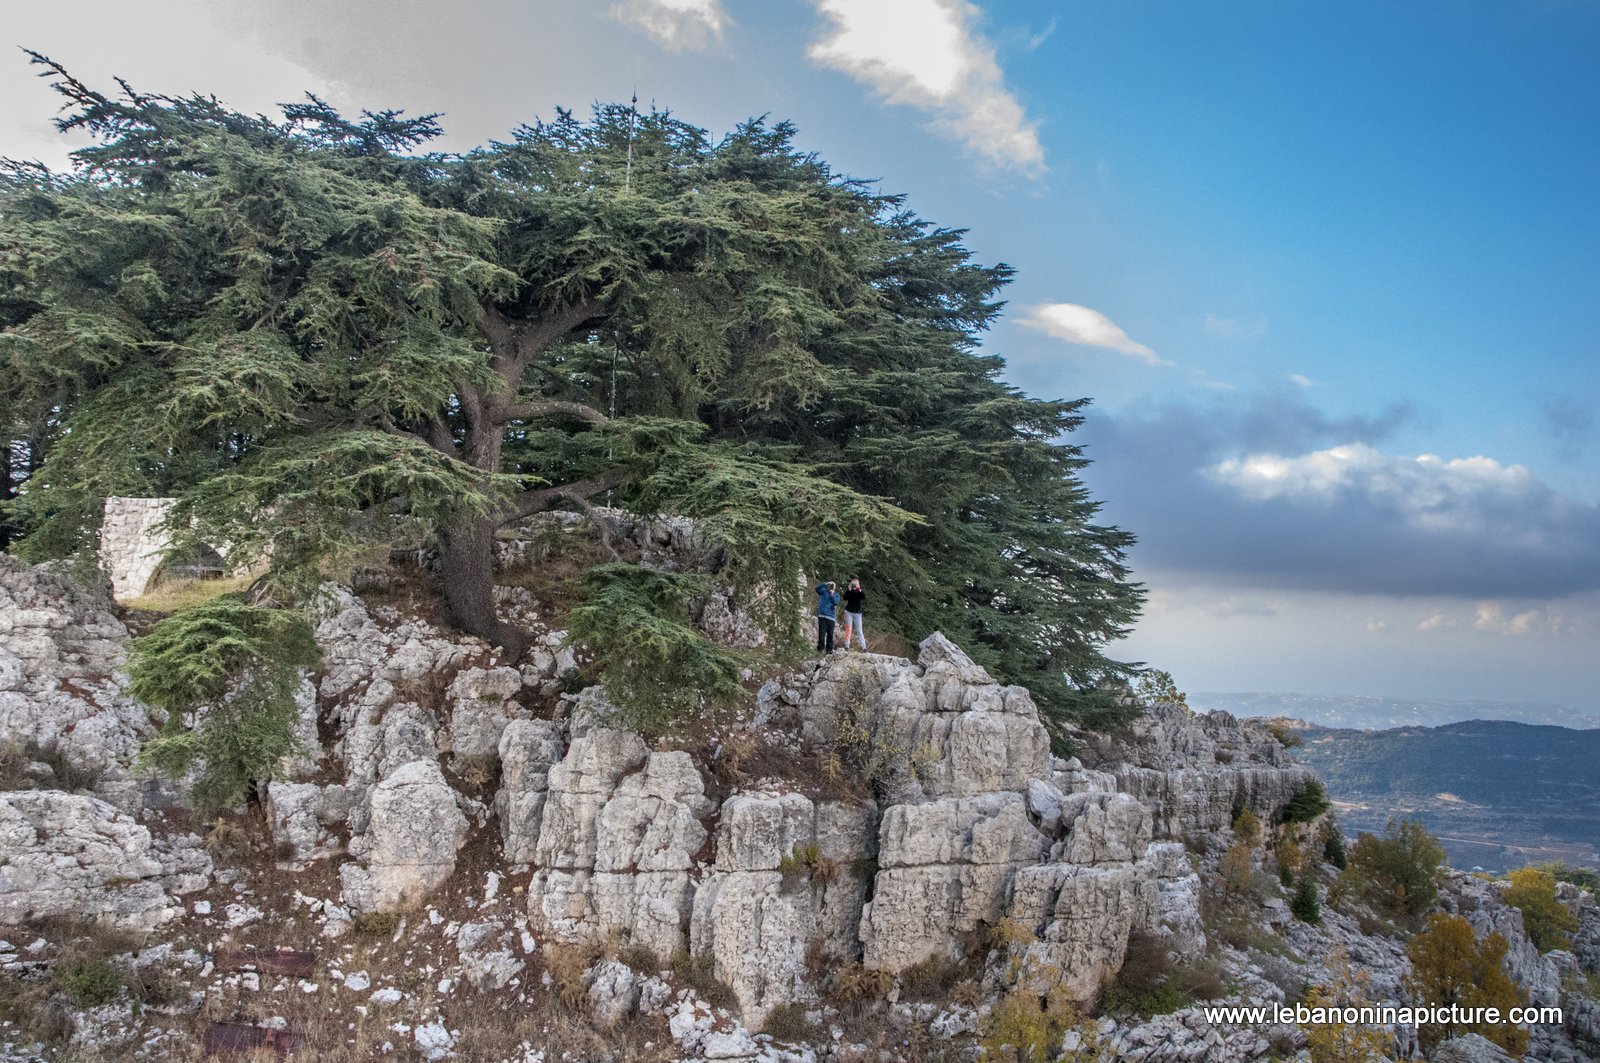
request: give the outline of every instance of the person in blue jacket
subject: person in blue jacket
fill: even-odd
[[[834,648],[833,640],[835,623],[840,596],[833,581],[817,584],[816,591],[818,598],[818,623],[817,652],[833,652]]]

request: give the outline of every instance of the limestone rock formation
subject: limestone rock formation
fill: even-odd
[[[139,808],[140,790],[130,771],[142,741],[157,731],[148,708],[127,695],[122,673],[129,635],[114,613],[108,587],[93,572],[58,564],[31,566],[0,554],[0,741],[30,742],[54,751],[87,779],[99,795],[128,810]]]
[[[691,952],[712,959],[714,975],[731,987],[746,1021],[759,1025],[775,1006],[811,999],[816,988],[809,983],[808,960],[812,949],[832,962],[849,962],[857,955],[860,915],[868,883],[865,864],[873,846],[874,806],[849,802],[816,802],[794,791],[738,794],[724,803],[720,817],[715,867],[696,888],[690,932]]]
[[[560,731],[552,722],[544,720],[513,720],[502,731],[498,748],[501,772],[500,787],[494,800],[501,831],[505,860],[514,865],[529,864],[535,857],[548,787],[549,770],[564,756],[564,744]]]
[[[918,804],[896,804],[885,809],[879,840],[878,871],[873,898],[861,918],[865,965],[897,973],[931,958],[954,960],[961,954],[963,937],[985,926],[995,926],[1005,914],[1005,902],[1014,874],[1044,857],[1050,842],[1029,820],[1023,796],[1007,792],[967,797],[945,797]]]
[[[335,1008],[345,993],[421,1054],[469,1051],[447,1014],[468,993],[528,1009],[553,992],[561,956],[583,956],[584,970],[564,972],[560,993],[584,1000],[601,1037],[624,1038],[635,1024],[662,1024],[681,1057],[908,1061],[898,1033],[917,1029],[966,1053],[1002,993],[1065,994],[1084,1003],[1121,970],[1131,945],[1214,971],[1227,1003],[1277,1002],[1328,976],[1338,953],[1370,976],[1373,1000],[1403,1000],[1404,942],[1363,932],[1358,914],[1326,902],[1318,925],[1297,922],[1273,886],[1253,902],[1250,930],[1283,943],[1280,957],[1201,917],[1202,879],[1215,875],[1235,811],[1246,806],[1271,823],[1310,775],[1260,723],[1159,705],[1122,735],[1069,733],[1077,757],[1056,760],[1028,691],[1002,685],[942,635],[924,640],[916,659],[840,653],[771,678],[748,719],[706,721],[708,740],[649,739],[622,729],[600,686],[569,694],[574,650],[537,618],[538,602],[522,587],[500,587],[497,603],[533,636],[529,655],[512,667],[481,642],[330,586],[315,628],[325,659],[301,706],[300,735],[314,748],[264,789],[272,863],[297,870],[340,858],[338,893],[321,873],[298,876],[292,897],[245,862],[218,872],[181,921],[179,896],[206,885],[210,864],[195,838],[166,839],[160,813],[144,813],[129,765],[153,725],[117,678],[129,638],[104,592],[76,586],[59,571],[0,561],[0,740],[31,740],[106,780],[98,791],[123,805],[51,790],[0,793],[0,925],[62,913],[175,936],[201,965],[218,940],[268,946],[289,920],[311,920],[313,940],[346,934],[353,914],[406,910],[381,949],[407,968],[403,991],[374,963],[297,986]],[[1600,1050],[1600,1009],[1584,988],[1600,967],[1600,904],[1568,886],[1560,896],[1580,916],[1570,952],[1537,953],[1497,885],[1457,874],[1445,884],[1440,903],[1509,940],[1507,967],[1538,1003],[1559,1003],[1567,1025],[1533,1030],[1529,1058],[1575,1063]],[[1066,1035],[1118,1059],[1254,1061],[1293,1054],[1303,1042],[1294,1026],[1212,1027],[1193,1005],[1161,1016],[1102,1018]],[[894,1037],[875,1046],[836,1009],[829,978],[846,970],[872,989],[861,1011]],[[627,530],[662,565],[695,565],[693,527],[669,524]],[[212,993],[296,992],[295,979],[216,971],[185,981]],[[814,1044],[788,1049],[757,1033],[779,1010],[823,1021]],[[0,943],[0,972],[36,975],[51,947],[15,937]],[[943,971],[969,978],[962,1003],[917,999],[914,985]],[[738,617],[709,601],[700,616],[731,642],[747,637]],[[726,984],[732,1004],[706,1004],[704,977]],[[1483,1046],[1452,1041],[1439,1052],[1481,1052]],[[51,785],[42,767],[22,785]]]
[[[457,852],[470,825],[458,805],[457,796],[434,761],[416,760],[402,765],[372,788],[368,830],[351,842],[351,855],[365,860],[365,866],[349,862],[340,868],[345,903],[358,912],[387,911],[420,901],[449,877],[454,869]]]
[[[1274,822],[1295,792],[1316,777],[1311,769],[1294,763],[1286,748],[1270,732],[1263,721],[1237,719],[1224,712],[1196,714],[1179,704],[1156,704],[1133,722],[1128,736],[1108,735],[1073,729],[1069,739],[1082,750],[1090,771],[1078,770],[1081,780],[1094,788],[1104,784],[1094,771],[1110,774],[1114,788],[1129,793],[1150,808],[1155,838],[1166,840],[1209,837],[1228,829],[1240,808],[1251,808],[1263,822]]]
[[[614,932],[628,943],[666,957],[681,946],[692,890],[690,868],[708,833],[698,820],[711,811],[705,800],[703,781],[686,753],[650,752],[636,734],[596,725],[573,740],[564,758],[548,770],[548,788],[533,856],[540,866],[529,888],[530,918],[559,940],[573,941]]]
[[[14,925],[51,916],[90,918],[128,930],[149,930],[176,916],[183,909],[175,897],[204,887],[213,865],[194,836],[158,842],[148,829],[106,802],[88,796],[49,791],[0,792],[0,924]]]
[[[336,854],[341,847],[333,831],[348,819],[349,794],[345,786],[273,781],[267,788],[266,812],[274,840],[279,849],[281,862],[294,869],[303,869],[309,862]]]

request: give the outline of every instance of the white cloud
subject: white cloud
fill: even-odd
[[[1058,21],[1057,17],[1052,17],[1045,28],[1039,33],[1030,35],[1024,44],[1024,49],[1029,52],[1035,51],[1055,33],[1058,27]]]
[[[1267,324],[1263,318],[1252,322],[1220,316],[1207,311],[1202,322],[1202,328],[1207,334],[1225,338],[1262,337],[1267,333]]]
[[[1412,458],[1384,454],[1365,444],[1355,443],[1292,457],[1264,453],[1220,462],[1209,470],[1212,476],[1252,500],[1287,499],[1300,502],[1331,501],[1348,494],[1357,494],[1401,516],[1407,524],[1422,530],[1484,532],[1485,512],[1537,498],[1544,502],[1547,491],[1525,466],[1503,464],[1483,456],[1446,460],[1428,453]]]
[[[217,95],[224,104],[244,112],[279,116],[278,103],[301,101],[308,90],[339,106],[349,106],[349,95],[342,84],[274,54],[251,30],[221,32],[215,23],[219,13],[209,0],[165,0],[157,18],[144,5],[93,3],[88,7],[46,4],[17,4],[6,7],[4,42],[11,47],[0,49],[0,97],[8,102],[0,111],[0,156],[41,160],[54,167],[66,166],[70,150],[88,145],[93,139],[81,130],[63,136],[50,125],[62,101],[17,48],[33,48],[64,64],[70,72],[101,92],[118,92],[113,76],[127,79],[137,91],[182,96],[197,92]]]
[[[1208,615],[1220,618],[1241,617],[1256,617],[1269,618],[1277,615],[1277,606],[1259,598],[1231,595],[1226,598],[1207,603],[1206,610]]]
[[[1416,625],[1418,631],[1451,630],[1456,627],[1456,623],[1450,619],[1441,611],[1435,611]]]
[[[1300,387],[1307,388],[1319,386],[1319,382],[1298,373],[1288,374],[1288,379]]]
[[[1514,636],[1541,634],[1562,634],[1567,628],[1564,613],[1556,608],[1544,606],[1512,613],[1497,599],[1477,603],[1473,625],[1477,631]]]
[[[975,30],[982,11],[966,0],[812,0],[820,12],[832,22],[828,33],[807,51],[813,62],[841,71],[876,90],[889,103],[911,105],[932,115],[931,127],[981,158],[1037,178],[1046,169],[1036,126],[1006,86],[992,45]]]
[[[623,0],[612,7],[613,17],[641,28],[664,46],[673,50],[702,49],[722,40],[724,28],[732,22],[719,0]]]
[[[1161,358],[1147,346],[1131,339],[1125,331],[1100,312],[1080,305],[1068,303],[1049,303],[1036,306],[1019,323],[1067,342],[1109,349],[1160,367],[1174,364]]]

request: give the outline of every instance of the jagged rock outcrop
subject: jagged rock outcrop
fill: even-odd
[[[1296,922],[1273,886],[1255,902],[1253,930],[1283,943],[1282,957],[1214,922],[1211,946],[1201,919],[1201,876],[1214,874],[1236,809],[1251,806],[1269,823],[1309,775],[1261,724],[1162,705],[1123,736],[1071,735],[1079,757],[1055,760],[1028,691],[1001,685],[940,635],[924,641],[917,659],[838,653],[767,683],[751,720],[717,721],[706,745],[646,739],[622,729],[599,687],[565,694],[572,657],[558,632],[541,632],[528,591],[502,587],[496,599],[535,635],[531,656],[512,668],[483,643],[332,588],[317,628],[325,669],[302,706],[300,733],[314,753],[268,786],[265,797],[278,866],[301,868],[349,849],[340,896],[275,898],[242,862],[178,922],[179,895],[204,883],[209,864],[195,839],[162,840],[156,814],[145,824],[92,797],[43,791],[0,794],[0,924],[63,913],[183,935],[203,954],[222,935],[268,944],[284,918],[316,920],[325,938],[347,933],[351,914],[416,907],[390,944],[412,973],[403,992],[374,968],[301,984],[303,993],[349,993],[439,1052],[457,1036],[442,1017],[453,995],[469,990],[525,1008],[555,989],[527,971],[557,971],[556,942],[590,942],[606,949],[576,983],[598,1026],[662,1021],[688,1058],[874,1058],[854,1031],[788,1055],[752,1033],[789,1003],[837,1020],[827,980],[846,968],[900,1000],[865,1004],[872,1022],[915,1027],[942,1039],[969,1039],[1003,991],[1089,998],[1122,967],[1130,942],[1213,968],[1229,1003],[1279,1002],[1329,974],[1336,951],[1371,977],[1372,1000],[1404,1000],[1404,942],[1363,933],[1357,917],[1326,902],[1320,925]],[[103,595],[0,558],[0,643],[0,740],[20,733],[66,754],[87,734],[124,793],[137,792],[125,770],[150,723],[115,678],[128,638]],[[1444,889],[1443,904],[1509,939],[1508,966],[1538,1002],[1560,1002],[1567,1027],[1533,1030],[1531,1058],[1574,1063],[1600,1048],[1600,1007],[1585,995],[1582,973],[1600,970],[1600,914],[1591,897],[1563,888],[1580,921],[1570,951],[1538,955],[1495,885],[1457,875]],[[1155,1018],[1107,1019],[1074,1032],[1129,1060],[1264,1060],[1302,1044],[1294,1027],[1214,1028],[1194,1006]],[[683,949],[696,975],[726,982],[735,1004],[714,1009],[663,961]],[[947,1006],[918,1000],[913,987],[945,972],[982,999]],[[41,964],[28,945],[0,943],[0,970]],[[481,885],[462,876],[469,841],[471,867],[498,860]],[[251,974],[229,976],[229,986],[268,986]],[[301,889],[328,892],[322,875],[305,875]]]
[[[1551,956],[1541,954],[1526,935],[1522,913],[1500,901],[1500,886],[1456,871],[1452,876],[1452,889],[1443,895],[1443,906],[1465,917],[1479,936],[1498,932],[1508,943],[1505,965],[1507,972],[1530,993],[1533,1005],[1556,1006],[1560,998],[1560,970]]]
[[[834,655],[815,664],[809,672],[791,674],[784,683],[770,683],[760,694],[772,713],[779,702],[797,706],[805,738],[822,748],[866,742],[876,757],[887,763],[904,763],[909,770],[901,777],[880,780],[892,788],[895,800],[915,800],[921,797],[968,796],[1004,791],[1026,792],[1030,780],[1049,777],[1049,740],[1026,688],[1001,686],[942,635],[936,633],[923,642],[916,664],[901,658],[866,653]]]
[[[139,808],[141,788],[130,772],[142,741],[156,732],[149,708],[128,696],[122,671],[130,635],[114,613],[108,585],[96,573],[61,563],[33,566],[0,554],[0,740],[35,743],[58,754],[91,784],[98,795],[127,810]]]
[[[469,667],[458,671],[446,691],[445,698],[451,707],[445,746],[457,757],[490,757],[497,756],[501,735],[522,707],[514,700],[523,688],[523,675],[514,668],[501,666],[493,668]]]
[[[303,869],[309,862],[337,854],[341,845],[334,831],[349,819],[349,793],[345,786],[273,781],[267,788],[266,812],[281,863],[295,869]]]
[[[344,900],[356,912],[387,911],[421,901],[454,872],[457,853],[470,825],[458,805],[458,795],[448,784],[436,762],[416,759],[401,766],[374,786],[370,798],[369,824],[366,833],[351,841],[351,855],[364,860],[364,864],[348,863],[339,868]]]
[[[858,953],[859,923],[868,884],[876,811],[870,803],[813,800],[794,792],[744,793],[730,798],[721,808],[715,867],[696,888],[690,934],[692,953],[712,958],[714,975],[732,988],[746,1021],[758,1026],[775,1006],[813,998],[811,964],[852,962]]]
[[[560,729],[551,720],[512,720],[502,731],[498,748],[501,771],[500,786],[495,799],[495,807],[501,830],[504,857],[512,865],[526,865],[536,858],[540,827],[547,795],[549,770],[564,756],[564,743]]]
[[[687,922],[692,888],[690,870],[708,834],[699,819],[710,812],[701,776],[686,752],[651,752],[636,734],[596,725],[574,740],[562,760],[548,769],[548,787],[533,857],[540,866],[529,888],[530,918],[557,939],[572,941],[616,931],[625,942],[665,957],[680,947]]]
[[[1496,1045],[1480,1035],[1469,1033],[1443,1041],[1435,1050],[1432,1057],[1432,1063],[1512,1063],[1513,1057]]]
[[[195,836],[157,840],[147,828],[106,802],[87,796],[51,791],[0,792],[0,924],[14,925],[51,916],[89,918],[129,930],[149,930],[182,912],[176,896],[204,888],[213,865]]]
[[[1029,820],[1023,796],[1010,792],[938,799],[922,804],[897,804],[885,809],[880,835],[877,876],[873,899],[862,915],[864,961],[868,967],[897,973],[928,959],[956,960],[963,951],[963,938],[984,926],[994,926],[1005,915],[1005,900],[1015,873],[1041,859],[1050,842]]]
[[[1070,728],[1070,740],[1084,751],[1082,765],[1072,771],[1083,784],[1099,789],[1108,779],[1114,788],[1133,795],[1150,809],[1155,837],[1164,840],[1211,837],[1229,828],[1240,809],[1250,808],[1266,823],[1275,822],[1294,793],[1316,777],[1312,769],[1296,764],[1282,743],[1259,720],[1239,720],[1224,712],[1196,714],[1179,704],[1157,704],[1133,721],[1126,735],[1105,735]]]

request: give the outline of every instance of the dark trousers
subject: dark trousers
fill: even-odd
[[[818,616],[817,651],[823,651],[832,652],[834,648],[833,642],[835,626],[835,618]]]

